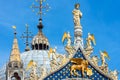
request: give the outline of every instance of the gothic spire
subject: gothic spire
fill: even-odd
[[[21,62],[20,53],[18,45],[18,42],[16,37],[17,31],[16,33],[16,28],[17,27],[13,26],[14,30],[14,37],[13,44],[10,57],[10,62],[17,61]]]

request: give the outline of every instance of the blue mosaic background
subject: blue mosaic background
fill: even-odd
[[[82,78],[81,71],[77,71],[77,73],[81,74],[78,76],[70,75],[70,66],[73,64],[69,61],[66,65],[59,70],[49,75],[45,78],[43,79],[46,80],[60,80],[70,78]],[[108,80],[110,79],[106,77],[93,68],[90,64],[88,67],[92,69],[93,75],[89,77],[88,77],[85,72],[84,77],[84,78],[92,80]],[[85,59],[83,55],[83,53],[82,55],[79,49],[74,56],[73,58],[81,58]]]

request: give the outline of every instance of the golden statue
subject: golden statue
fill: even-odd
[[[75,71],[77,70],[81,70],[82,74],[82,77],[84,77],[84,72],[87,72],[87,75],[90,76],[92,75],[92,71],[89,67],[88,69],[88,65],[89,65],[87,60],[84,60],[80,58],[73,58],[72,57],[71,62],[74,63],[70,68],[70,74],[73,75],[73,72],[75,76],[79,76],[79,74]]]
[[[92,48],[92,43],[91,43],[92,41],[95,46],[96,44],[95,38],[93,34],[88,33],[88,36],[86,40],[87,40],[87,48]]]
[[[110,61],[110,58],[107,52],[105,51],[101,52],[103,51],[100,51],[102,63],[102,66],[105,66],[106,64],[105,58],[109,59]]]
[[[102,71],[108,73],[108,65],[105,60],[107,60],[104,58],[106,58],[110,59],[108,53],[105,51],[100,51],[101,57],[101,59],[102,65],[98,67],[102,70]]]
[[[72,41],[71,43],[71,37],[69,32],[67,33],[65,32],[62,38],[62,40],[63,44],[66,39],[67,41],[67,45],[66,43],[65,50],[67,51],[69,55],[69,57],[71,57],[75,50],[74,49],[72,45],[71,46]]]
[[[56,54],[56,47],[55,49],[51,48],[50,48],[48,54],[49,59],[50,57],[50,55],[55,54]]]
[[[36,62],[32,60],[31,59],[26,68],[26,70],[28,70],[33,67],[34,68],[38,67],[37,66]]]
[[[87,40],[86,46],[85,51],[86,49],[86,55],[89,56],[90,56],[90,55],[93,51],[92,42],[95,46],[96,44],[95,38],[93,34],[88,33],[88,36],[86,40]]]

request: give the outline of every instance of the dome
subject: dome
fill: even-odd
[[[46,67],[50,69],[50,64],[49,66],[50,62],[50,61],[48,57],[48,51],[44,50],[30,50],[32,51],[23,52],[21,55],[22,60],[24,63],[24,67],[25,69],[28,64],[30,60],[32,60],[36,62],[38,67],[39,67],[44,64],[46,65]]]
[[[32,43],[32,49],[35,50],[48,50],[49,48],[49,44],[48,40],[43,34],[41,30],[40,30],[37,35],[33,38]]]
[[[21,58],[23,62],[24,67],[23,65],[25,72],[25,77],[31,76],[28,74],[30,74],[30,70],[27,71],[26,68],[28,64],[31,60],[35,61],[37,64],[37,72],[38,70],[37,74],[40,75],[41,74],[40,70],[41,72],[40,68],[44,65],[44,66],[49,74],[51,68],[50,65],[50,59],[48,57],[48,51],[46,50],[33,50],[29,51],[21,53]],[[7,80],[5,79],[6,75],[5,77],[6,68],[6,65],[4,65],[0,70],[0,80]]]

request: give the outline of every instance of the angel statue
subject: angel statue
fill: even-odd
[[[95,38],[93,34],[88,33],[88,36],[86,40],[87,42],[86,41],[86,46],[85,51],[86,49],[86,55],[89,56],[90,56],[90,55],[93,51],[92,42],[95,46],[96,44]]]
[[[67,59],[65,55],[57,54],[56,51],[56,46],[55,49],[50,48],[49,52],[48,53],[48,57],[50,58],[52,54],[52,60],[50,61],[51,71],[51,72],[55,70],[63,65],[67,62]]]
[[[38,77],[36,73],[37,65],[35,61],[31,60],[28,64],[26,70],[29,70],[31,67],[32,70],[30,74],[30,79],[28,80],[38,80]]]
[[[76,5],[75,3],[75,8],[72,12],[74,16],[73,17],[74,21],[74,25],[77,26],[81,26],[80,23],[80,18],[82,17],[82,13],[79,9],[80,5],[78,2]]]
[[[100,69],[105,72],[108,73],[108,65],[105,60],[107,60],[104,58],[106,58],[110,59],[108,53],[105,51],[100,51],[101,56],[101,60],[102,64],[103,65],[99,66]]]
[[[50,49],[48,53],[48,55],[49,59],[51,54],[52,56],[52,58],[50,62],[51,69],[51,73],[52,72],[57,69],[59,65],[57,61],[56,48],[54,49],[50,48]]]
[[[105,58],[106,58],[110,60],[110,58],[107,52],[105,51],[100,51],[102,63],[102,66],[105,66],[106,64]]]
[[[67,33],[65,32],[62,38],[62,40],[63,44],[66,39],[67,41],[67,45],[66,43],[65,49],[68,53],[69,55],[69,57],[71,57],[75,50],[71,44],[72,42],[71,41],[71,37],[69,32]]]

